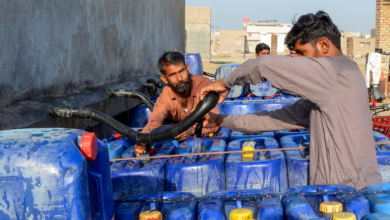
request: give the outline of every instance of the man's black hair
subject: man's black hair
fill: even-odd
[[[311,13],[301,16],[294,24],[292,28],[285,38],[285,43],[290,50],[295,50],[295,42],[300,39],[300,44],[303,45],[308,43],[312,44],[314,48],[317,48],[316,45],[319,39],[323,37],[327,38],[331,42],[339,49],[341,50],[341,34],[336,25],[332,21],[330,17],[327,13],[322,11],[318,11],[315,15]]]
[[[267,49],[270,50],[270,48],[267,44],[263,43],[261,43],[257,45],[255,50],[256,54],[257,54],[262,51]]]
[[[165,65],[177,65],[181,63],[183,63],[185,66],[185,60],[184,55],[178,52],[170,51],[172,52],[167,52],[165,53],[159,58],[158,63],[158,67],[160,71],[164,76],[165,74],[163,67]]]

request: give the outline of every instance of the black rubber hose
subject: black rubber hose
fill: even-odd
[[[137,91],[125,90],[120,90],[118,91],[111,91],[114,96],[132,98],[136,98],[140,100],[143,104],[144,103],[152,112],[154,108],[154,103],[145,95],[142,93]]]
[[[215,92],[211,92],[198,104],[195,110],[191,113],[184,119],[172,127],[168,127],[162,131],[154,133],[139,133],[126,126],[112,118],[100,112],[93,109],[87,108],[80,108],[58,107],[51,107],[49,111],[50,115],[58,117],[79,118],[90,118],[95,120],[101,123],[106,125],[121,134],[129,138],[141,143],[152,143],[164,141],[171,139],[187,130],[191,127],[201,119],[217,105],[219,99],[219,95]]]
[[[203,75],[210,77],[215,78],[215,74],[207,73],[208,72],[203,72]]]

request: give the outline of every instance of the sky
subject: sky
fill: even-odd
[[[321,1],[317,0],[186,0],[186,6],[191,7],[211,7],[211,22],[212,26],[218,26],[220,30],[242,30],[243,26],[242,22],[244,17],[249,17],[253,23],[263,20],[276,20],[280,23],[291,23],[292,19],[297,13],[297,18],[301,15],[309,13],[314,13],[320,10],[327,12],[340,30],[349,31],[360,31],[364,33],[370,34],[371,29],[375,28],[376,0],[325,0]]]

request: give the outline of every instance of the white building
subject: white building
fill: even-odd
[[[271,38],[272,34],[278,35],[278,43],[277,52],[283,53],[287,49],[284,43],[285,38],[287,34],[292,28],[292,24],[272,23],[251,23],[249,18],[244,18],[244,28],[247,32],[247,38],[248,48],[250,53],[255,53],[255,49],[258,43],[264,43],[269,45],[271,49]]]

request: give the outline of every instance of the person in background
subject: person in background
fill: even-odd
[[[264,55],[270,55],[270,48],[267,44],[263,43],[261,43],[257,45],[255,50],[256,54],[256,58],[260,57]]]
[[[237,85],[255,84],[269,80],[274,87],[301,97],[302,99],[293,104],[274,111],[265,111],[254,114],[240,115],[217,115],[212,113],[208,113],[208,121],[230,129],[247,133],[256,133],[264,131],[299,128],[310,128],[310,185],[342,184],[361,189],[369,185],[383,183],[382,177],[379,173],[372,128],[372,116],[367,104],[368,95],[364,78],[357,64],[344,55],[341,50],[341,36],[340,32],[327,13],[320,11],[315,14],[308,14],[300,17],[286,37],[285,42],[290,50],[295,50],[299,56],[293,59],[283,56],[264,56],[244,63],[224,79],[213,82],[202,89],[200,94],[202,98],[211,91],[217,91],[220,95],[220,102],[224,100],[228,94],[231,87]]]
[[[165,118],[175,122],[179,122],[189,115],[197,106],[200,101],[199,92],[201,88],[209,84],[211,81],[207,78],[203,76],[193,75],[190,74],[190,68],[189,64],[185,64],[185,58],[181,53],[175,52],[168,52],[163,54],[158,61],[158,67],[161,73],[160,78],[163,82],[167,84],[158,98],[148,121],[147,125],[143,128],[142,133],[150,133],[163,124]],[[186,139],[193,135],[195,131],[195,125],[185,132],[174,138],[181,141]],[[209,133],[213,133],[218,131],[220,127],[213,124],[207,124],[202,130],[202,135]],[[146,143],[137,143],[135,146],[135,151],[136,155],[142,154],[146,153]],[[211,112],[218,114],[218,109],[216,106]]]
[[[296,51],[294,50],[290,50],[290,57],[297,57],[298,55]]]

